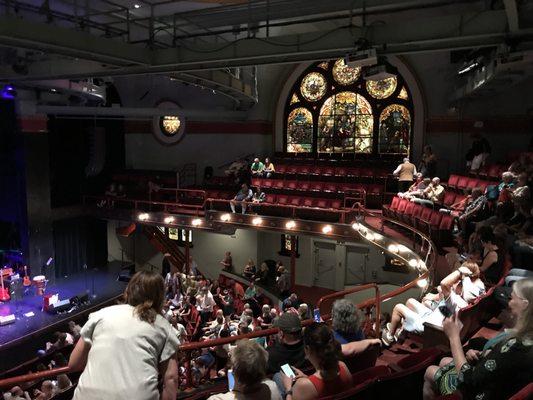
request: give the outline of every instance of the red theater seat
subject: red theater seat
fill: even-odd
[[[423,211],[426,207],[420,204],[415,204],[409,223],[413,226],[415,225],[415,221],[419,218]]]
[[[272,186],[274,182],[274,180],[270,179],[264,179],[262,182],[262,187],[268,188],[272,187]]]
[[[447,206],[452,206],[450,205],[454,204],[456,196],[456,193],[455,193],[451,191],[446,191],[444,196],[443,203],[443,204]]]
[[[295,190],[297,189],[298,181],[290,180],[292,181],[285,181],[285,188],[289,190]]]
[[[457,185],[456,188],[462,190],[466,188],[470,178],[465,176],[460,176],[458,179]]]
[[[359,175],[359,169],[357,167],[347,168],[347,176],[352,177],[358,177]]]
[[[306,197],[303,199],[302,206],[307,207],[314,207],[315,201],[315,199],[310,197]]]
[[[457,187],[458,179],[459,181],[459,176],[454,174],[451,174],[449,178],[447,184],[448,187],[455,188]]]
[[[310,182],[308,181],[299,181],[298,184],[298,190],[302,191],[306,191],[310,190]]]
[[[500,166],[495,164],[490,166],[487,172],[487,176],[491,178],[496,179],[500,178],[501,174],[500,171],[501,167]]]
[[[467,183],[466,188],[468,189],[472,189],[478,186],[479,182],[479,180],[474,178],[470,178]]]
[[[287,169],[285,173],[288,174],[297,174],[298,172],[298,166],[296,165],[290,165]]]
[[[289,205],[295,206],[299,206],[301,202],[301,198],[297,196],[294,196],[289,198]]]
[[[329,192],[336,192],[338,191],[337,186],[335,183],[327,182],[324,183],[324,189],[322,190]]]
[[[330,205],[331,208],[337,209],[341,209],[343,205],[341,200],[337,199],[332,199]]]
[[[322,168],[319,166],[315,166],[310,170],[310,174],[315,175],[322,175]]]
[[[275,169],[277,173],[284,174],[286,172],[287,168],[287,166],[283,164],[278,164],[280,165],[275,166]]]
[[[418,229],[419,228],[424,225],[428,224],[431,217],[432,209],[425,206],[420,215],[415,221],[415,225]]]
[[[411,202],[409,202],[406,206],[406,207],[402,215],[400,216],[402,221],[403,221],[409,224],[410,222],[411,224],[412,217],[415,207],[415,203]]]
[[[288,200],[289,200],[288,196],[284,195],[278,195],[277,198],[277,204],[284,205],[288,204]]]
[[[329,201],[326,199],[317,199],[316,202],[316,207],[323,208],[329,208]]]
[[[331,176],[333,176],[335,172],[335,171],[334,167],[329,166],[325,166],[322,171],[322,175]]]
[[[494,183],[484,180],[479,180],[477,185],[481,190],[485,191],[488,186],[493,185],[494,185]]]
[[[321,182],[312,182],[311,185],[311,190],[314,191],[322,191],[324,186],[325,185]]]
[[[309,174],[312,167],[311,165],[301,165],[299,168],[299,174],[304,175],[305,175]]]
[[[273,183],[273,187],[276,189],[283,189],[285,184],[283,180],[279,179],[275,179]]]
[[[392,217],[398,206],[401,199],[399,197],[395,196],[396,197],[393,197],[390,205],[383,205],[382,208],[382,212],[384,216],[388,217]]]
[[[335,168],[335,176],[342,177],[346,176],[347,174],[347,169],[343,167],[339,167]]]
[[[404,213],[407,206],[407,205],[411,202],[405,199],[400,199],[397,209],[393,212],[393,217],[399,220],[401,220],[401,215]]]
[[[252,178],[251,184],[253,185],[251,186],[261,186],[262,180],[258,178]]]
[[[266,196],[265,203],[273,204],[276,203],[276,195],[274,194],[267,194]]]

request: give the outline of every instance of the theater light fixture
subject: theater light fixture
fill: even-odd
[[[380,241],[382,238],[383,240],[383,236],[377,233],[374,233],[373,236],[374,236],[374,240],[376,241]]]
[[[138,215],[138,220],[143,221],[145,221],[149,219],[149,214],[147,213],[142,213]]]
[[[417,267],[418,263],[419,262],[415,259],[410,259],[408,263],[409,265],[410,266],[414,268]]]
[[[398,253],[399,249],[398,245],[394,244],[390,244],[388,247],[388,251],[392,253]]]
[[[399,246],[398,244],[398,251],[402,253],[405,253],[409,251],[409,248],[404,245],[400,244]]]
[[[322,232],[325,234],[328,234],[332,232],[332,228],[331,225],[326,225],[322,228]]]
[[[352,228],[355,230],[359,230],[360,226],[360,224],[356,222],[352,224]]]
[[[220,216],[220,220],[224,222],[227,222],[231,220],[231,215],[229,213],[225,213]]]
[[[296,224],[296,222],[292,220],[290,221],[288,221],[285,225],[287,229],[291,229],[295,228]]]
[[[420,260],[419,259],[418,266],[418,267],[420,270],[427,271],[427,267],[424,261]]]
[[[167,216],[164,220],[164,221],[166,224],[170,224],[174,222],[174,217],[170,216],[168,218]]]
[[[262,218],[259,217],[255,217],[254,219],[253,217],[252,224],[256,226],[261,225],[263,221]]]
[[[202,223],[202,219],[198,218],[196,218],[192,220],[191,224],[194,226],[200,226]]]
[[[373,233],[369,232],[367,232],[365,238],[366,236],[366,239],[370,241],[374,241],[375,239],[375,235]]]
[[[427,279],[423,278],[424,279],[421,279],[417,281],[417,285],[421,288],[425,288],[428,284],[428,283]]]

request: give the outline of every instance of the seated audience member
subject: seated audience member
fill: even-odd
[[[479,296],[484,293],[485,289],[483,282],[479,278],[480,272],[477,264],[470,262],[465,262],[458,270],[451,273],[441,281],[440,288],[440,301],[433,301],[421,303],[415,299],[408,299],[406,305],[398,304],[394,307],[392,312],[391,321],[383,331],[382,336],[382,341],[387,347],[398,339],[403,328],[408,332],[422,333],[424,330],[424,323],[427,322],[440,327],[445,317],[441,310],[441,306],[445,306],[452,312],[465,307]]]
[[[76,323],[75,321],[69,321],[68,325],[70,334],[71,334],[75,342],[80,336],[81,328],[81,326],[77,324]]]
[[[507,172],[503,172],[501,176],[502,180],[498,185],[498,192],[500,192],[504,189],[512,189],[515,185],[515,175],[511,172],[505,171]]]
[[[430,185],[424,189],[421,198],[414,197],[410,200],[416,203],[425,205],[432,206],[436,203],[442,203],[444,196],[444,192],[445,192],[444,188],[440,183],[440,178],[436,177],[431,180]]]
[[[258,294],[257,289],[255,286],[255,282],[251,281],[245,292],[244,296],[244,300],[247,301],[251,299],[255,299],[256,298]]]
[[[143,399],[147,400],[176,399],[178,376],[177,362],[175,356],[179,343],[172,327],[161,315],[164,301],[164,282],[162,276],[154,272],[142,271],[135,274],[129,282],[124,294],[125,304],[106,307],[90,315],[81,332],[81,337],[71,355],[68,365],[71,371],[83,371],[79,379],[74,395],[74,400],[94,400],[111,399],[120,400]],[[162,376],[162,385],[159,386],[158,376]]]
[[[472,201],[472,190],[468,188],[465,190],[466,196],[461,200],[454,203],[447,208],[443,208],[439,209],[439,212],[451,215],[455,218],[458,218],[465,210]]]
[[[14,386],[10,391],[5,394],[4,395],[4,400],[31,400],[31,398],[28,392],[27,391],[23,391],[21,387],[19,386]]]
[[[223,312],[225,316],[230,316],[234,314],[235,313],[234,300],[234,299],[231,293],[231,290],[225,288],[220,296],[220,301],[222,306]]]
[[[252,164],[250,169],[253,177],[258,176],[260,177],[264,175],[263,174],[265,167],[263,163],[258,159],[260,158],[255,158]]]
[[[229,272],[233,271],[232,257],[230,251],[226,251],[223,259],[220,263],[225,271],[229,271]]]
[[[282,265],[280,264],[277,268],[276,285],[281,294],[281,298],[287,297],[291,288],[291,282],[290,275],[286,268]]]
[[[271,311],[271,307],[267,304],[263,304],[261,314],[257,319],[259,324],[262,329],[268,329],[272,326],[273,318]]]
[[[46,343],[46,352],[52,352],[56,350],[60,349],[68,345],[70,345],[74,344],[74,340],[73,336],[69,333],[61,332],[56,331],[54,334],[54,339],[55,339],[53,343],[49,342]]]
[[[252,199],[252,206],[254,205],[258,205],[262,203],[266,200],[266,195],[261,189],[259,186],[257,186],[254,192]]]
[[[342,345],[351,342],[363,340],[365,337],[362,327],[362,323],[364,318],[360,310],[356,306],[355,304],[348,300],[344,299],[334,301],[331,314],[333,334],[335,339]]]
[[[260,266],[259,270],[256,275],[255,277],[255,281],[263,285],[269,284],[268,283],[269,273],[269,269],[267,264],[264,261]]]
[[[241,340],[237,344],[231,351],[231,358],[232,370],[235,380],[235,384],[233,390],[223,394],[218,394],[211,396],[208,400],[274,400],[282,400],[275,382],[267,378],[267,352],[256,342],[252,340]]]
[[[533,279],[523,279],[515,283],[509,303],[509,309],[517,321],[513,329],[500,335],[487,343],[482,351],[470,350],[465,354],[460,338],[461,324],[456,315],[446,319],[443,324],[443,329],[449,340],[452,354],[452,358],[447,357],[441,360],[440,366],[431,366],[426,369],[423,395],[425,400],[435,399],[438,395],[447,395],[458,391],[463,399],[481,399],[485,400],[508,399],[514,394],[533,380]]]
[[[305,303],[301,303],[298,308],[297,311],[297,313],[300,319],[303,321],[311,318],[310,311],[308,305]]]
[[[60,392],[65,390],[71,387],[72,386],[72,382],[71,381],[66,374],[61,374],[57,376],[57,391]]]
[[[511,193],[511,197],[515,212],[515,213],[509,224],[512,225],[517,222],[519,222],[519,217],[522,213],[524,220],[529,214],[531,207],[531,199],[530,188],[528,184],[528,178],[527,174],[523,173],[518,176],[518,180],[517,184],[514,188]]]
[[[334,340],[331,330],[325,323],[315,323],[309,326],[304,330],[303,337],[305,355],[308,361],[312,364],[316,371],[313,375],[307,376],[291,365],[295,371],[296,377],[292,379],[283,373],[278,374],[283,385],[283,390],[287,400],[303,400],[316,399],[337,394],[347,390],[353,387],[353,383],[351,374],[344,362],[340,361],[341,355],[341,349],[339,343]],[[275,375],[274,379],[279,382]]]
[[[478,221],[482,219],[485,208],[487,204],[487,199],[483,192],[481,188],[477,187],[472,190],[472,194],[471,201],[465,209],[463,213],[458,217],[458,223],[460,228],[463,233],[463,237],[467,237],[468,231],[467,227],[468,223]]]
[[[225,322],[223,310],[219,309],[216,313],[215,319],[207,323],[205,327],[201,328],[205,336],[204,340],[211,337],[213,338],[218,337],[219,332],[222,328]]]
[[[285,311],[292,308],[292,309],[296,310],[299,306],[301,302],[300,301],[296,293],[292,293],[291,295],[282,302],[282,307],[283,311]]]
[[[245,266],[244,265],[243,272],[243,276],[244,276],[249,279],[252,279],[256,273],[256,267],[254,261],[250,258]]]
[[[492,284],[496,284],[502,276],[504,260],[504,256],[498,252],[499,248],[496,244],[496,237],[491,229],[486,229],[480,232],[480,238],[483,249],[481,256],[480,270],[485,280]]]
[[[52,398],[56,393],[56,389],[53,383],[49,380],[45,380],[41,385],[41,389],[35,389],[34,394],[35,395],[34,400],[48,400]]]
[[[186,264],[188,263],[184,263],[183,267],[183,271],[186,273],[191,275],[195,277],[198,275],[198,266],[192,255],[190,255],[188,265]]]
[[[302,328],[300,320],[297,315],[290,313],[284,313],[274,320],[273,325],[279,329],[276,343],[271,346],[267,349],[268,353],[268,373],[274,373],[279,372],[282,365],[289,364],[292,366],[301,367],[305,365],[305,359],[304,346],[301,335]]]
[[[269,158],[266,158],[265,160],[264,167],[264,171],[266,178],[271,178],[272,174],[275,172],[275,168],[273,163],[271,162]]]
[[[246,214],[247,202],[251,200],[253,196],[253,193],[246,183],[243,183],[240,190],[230,202],[230,207],[232,212],[234,213],[236,212],[235,207],[236,204],[239,204],[241,207],[242,214]]]
[[[410,199],[414,197],[422,197],[424,191],[429,185],[432,179],[428,178],[423,178],[421,174],[417,173],[415,181],[409,188],[406,192],[399,192],[397,197],[403,198]]]

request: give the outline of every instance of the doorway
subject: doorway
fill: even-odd
[[[335,290],[336,264],[336,247],[335,243],[313,241],[314,267],[314,277],[313,286],[316,286]]]

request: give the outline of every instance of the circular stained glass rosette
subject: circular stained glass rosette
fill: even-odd
[[[373,97],[377,99],[383,99],[388,97],[394,93],[397,85],[397,81],[396,77],[391,77],[381,80],[377,81],[373,81],[369,80],[366,83],[366,87],[369,94]]]
[[[304,98],[309,101],[316,101],[320,99],[325,95],[327,86],[325,77],[321,73],[313,72],[306,75],[302,81],[301,85],[300,90]]]
[[[360,77],[361,68],[357,67],[350,67],[345,64],[344,59],[338,59],[335,63],[333,67],[332,73],[334,78],[336,82],[342,85],[348,85],[353,83]]]

